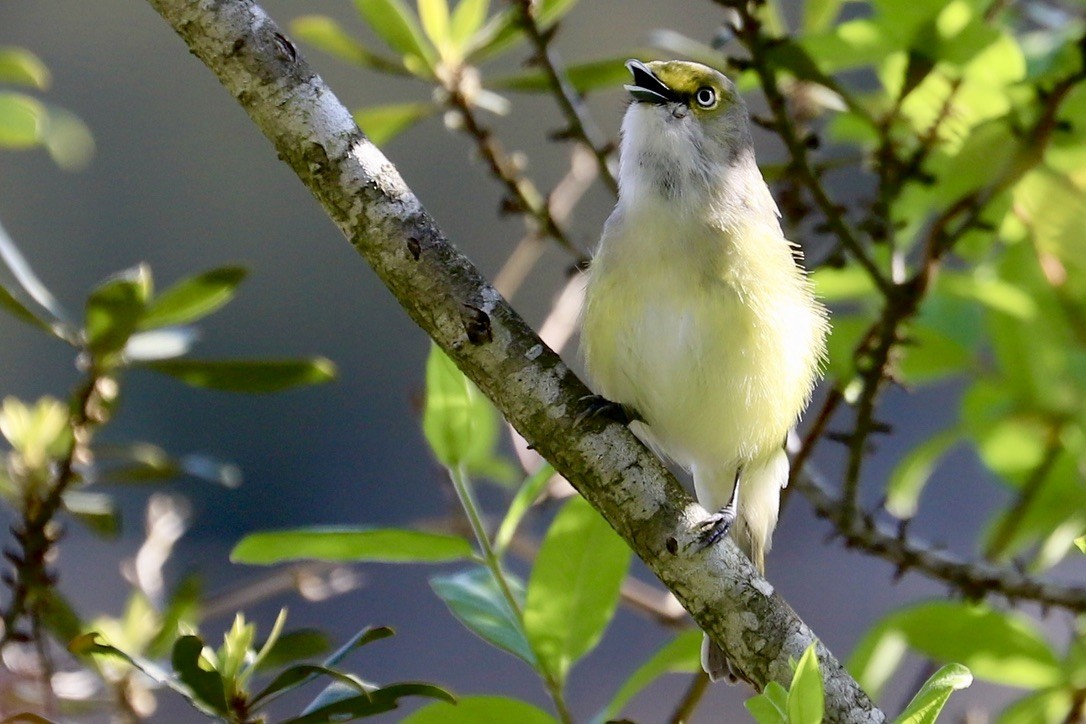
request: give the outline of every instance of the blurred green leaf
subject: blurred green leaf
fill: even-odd
[[[459,0],[454,8],[450,24],[450,36],[453,43],[459,48],[466,47],[469,41],[483,26],[486,21],[490,4],[489,0]]]
[[[49,70],[37,56],[28,50],[20,47],[5,46],[0,48],[0,82],[25,85],[44,91],[49,85],[51,81]]]
[[[71,641],[85,631],[85,626],[72,605],[54,586],[40,592],[39,606],[44,627],[54,635],[59,642]]]
[[[417,5],[419,16],[423,30],[433,45],[440,49],[447,49],[450,45],[450,14],[447,0],[417,0]]]
[[[540,662],[561,683],[575,662],[595,647],[613,616],[630,559],[630,551],[624,542],[583,498],[576,496],[567,502],[552,522],[534,563],[528,586],[524,616],[526,634]]]
[[[371,50],[343,29],[337,21],[330,17],[318,14],[300,16],[293,20],[290,26],[293,33],[301,39],[322,51],[347,62],[392,74],[407,75],[408,72],[398,60],[387,58]]]
[[[1076,546],[1082,553],[1086,554],[1086,536],[1081,536],[1076,538],[1074,542]]]
[[[341,562],[412,562],[429,563],[471,559],[475,557],[471,545],[463,537],[401,529],[319,528],[300,529],[256,533],[245,536],[234,548],[230,555],[232,562],[265,565],[294,560],[319,560]]]
[[[855,373],[855,350],[864,336],[871,327],[872,322],[866,316],[856,316],[844,314],[839,314],[834,317],[830,335],[827,341],[827,345],[829,361],[827,367],[827,376],[842,383],[851,380]]]
[[[850,265],[842,268],[820,267],[811,274],[811,278],[815,285],[816,292],[818,297],[828,302],[851,301],[874,297],[876,289],[869,275],[859,265]]]
[[[933,436],[915,447],[901,460],[892,473],[886,489],[886,510],[899,519],[908,519],[916,514],[919,496],[930,478],[935,468],[943,457],[961,438],[961,433],[956,430],[947,430]]]
[[[74,171],[81,170],[89,164],[95,152],[95,144],[90,130],[80,118],[66,109],[46,104],[46,124],[43,129],[42,142],[54,162],[64,170]]]
[[[119,535],[121,528],[120,512],[112,497],[106,494],[77,490],[69,490],[64,493],[63,498],[64,507],[92,532],[102,537],[112,539]]]
[[[348,689],[344,685],[336,683],[326,689],[326,694],[314,701],[301,716],[288,719],[282,724],[322,724],[336,722],[384,713],[398,708],[400,699],[407,697],[420,697],[436,699],[452,704],[456,703],[456,699],[447,691],[434,685],[421,683],[400,683],[373,690],[365,695],[346,696]]]
[[[514,655],[534,667],[538,664],[517,616],[510,608],[489,570],[481,566],[454,574],[432,576],[429,583],[435,592],[445,603],[456,618],[466,627],[489,643]],[[506,575],[514,595],[523,606],[523,584],[511,576]]]
[[[998,720],[999,724],[1020,724],[1057,723],[1064,722],[1074,706],[1071,692],[1064,688],[1052,688],[1037,691],[1020,699],[1002,711]]]
[[[272,647],[261,660],[257,668],[258,671],[269,671],[300,660],[315,657],[326,652],[331,647],[328,635],[317,629],[302,629],[284,633],[277,638]]]
[[[216,712],[225,714],[229,709],[225,697],[226,683],[217,671],[208,670],[201,667],[200,663],[204,642],[199,636],[187,635],[179,638],[174,644],[171,656],[171,661],[173,668],[181,682],[187,686],[199,700]]]
[[[513,538],[521,521],[532,505],[545,488],[547,483],[555,474],[553,467],[548,463],[544,463],[538,470],[525,480],[511,502],[494,538],[494,548],[499,554],[504,551]]]
[[[191,327],[168,327],[132,334],[126,343],[123,352],[124,358],[130,362],[146,362],[158,360],[172,359],[187,354],[192,348],[199,336],[197,330]]]
[[[387,143],[393,138],[417,123],[437,113],[439,109],[434,103],[405,103],[376,106],[358,109],[353,113],[355,121],[366,135],[374,144],[381,146]]]
[[[466,58],[473,63],[479,64],[508,50],[525,41],[525,36],[520,26],[520,17],[518,8],[509,6],[501,9],[487,21],[481,29],[476,33],[468,44]]]
[[[401,724],[512,724],[552,724],[556,721],[553,717],[534,706],[520,700],[496,696],[468,696],[459,700],[455,705],[445,702],[437,702],[426,705],[401,720]]]
[[[322,677],[330,678],[343,685],[350,696],[369,696],[369,692],[364,684],[349,675],[335,669],[315,664],[306,664],[302,663],[290,666],[276,675],[269,684],[251,698],[251,704],[260,705],[266,698],[278,693],[291,690],[306,682]]]
[[[19,93],[9,92],[0,92],[0,147],[19,148],[31,148],[41,141],[46,114],[45,107],[37,100]]]
[[[505,475],[506,469],[497,462],[496,451],[500,432],[497,414],[490,402],[477,388],[436,345],[432,345],[426,368],[426,399],[423,415],[423,431],[437,460],[448,469],[462,467],[470,474]]]
[[[821,674],[816,652],[816,645],[812,643],[804,652],[795,670],[788,695],[788,714],[790,722],[809,724],[821,724],[824,714],[824,694]]]
[[[0,306],[9,312],[15,318],[26,323],[39,328],[55,336],[53,328],[50,324],[33,313],[7,289],[0,284]]]
[[[947,700],[954,691],[969,687],[972,683],[973,677],[967,668],[958,664],[948,664],[940,669],[928,679],[919,692],[915,695],[902,713],[894,720],[894,724],[934,724]]]
[[[694,673],[700,671],[700,650],[704,634],[698,629],[694,628],[679,634],[662,647],[638,668],[622,685],[608,704],[593,720],[596,724],[616,719],[628,703],[647,686],[662,675],[668,673]]]
[[[245,268],[234,266],[217,268],[183,280],[158,294],[150,301],[138,325],[140,329],[150,329],[194,322],[216,311],[231,300],[237,287],[247,274]]]
[[[285,360],[237,360],[219,361],[180,359],[153,361],[141,364],[145,368],[174,377],[191,386],[234,392],[251,393],[268,393],[280,391],[294,387],[327,382],[335,378],[335,365],[329,360],[318,357],[309,359]]]
[[[745,701],[744,705],[758,724],[790,724],[788,717],[788,693],[780,683],[775,681],[770,681],[762,693],[749,698]]]
[[[802,26],[805,33],[820,32],[831,26],[845,0],[809,0],[803,4],[803,21]]]
[[[1014,612],[999,612],[984,606],[951,601],[932,601],[910,606],[890,614],[872,628],[857,647],[858,652],[849,663],[849,671],[864,672],[869,662],[864,659],[879,650],[878,642],[882,639],[900,637],[912,648],[938,661],[965,665],[979,679],[1016,687],[1041,687],[1054,685],[1063,679],[1061,668],[1051,648],[1028,617]]]
[[[534,10],[536,22],[543,28],[548,27],[562,18],[573,8],[578,0],[540,0],[534,6]]]
[[[401,0],[354,0],[354,4],[362,16],[378,35],[394,50],[404,56],[406,65],[416,71],[425,71],[427,76],[431,76],[437,61],[437,56],[432,45],[426,40],[415,16]],[[415,63],[409,62],[414,57]]]
[[[618,57],[569,66],[566,69],[567,77],[575,90],[582,94],[602,88],[619,88],[629,77],[629,72],[624,66],[629,54]],[[551,87],[547,75],[542,70],[534,70],[491,79],[489,83],[490,87],[533,92],[549,92]]]
[[[136,330],[152,290],[151,270],[145,265],[140,265],[115,275],[98,286],[87,299],[85,329],[87,347],[96,358],[101,359],[122,350],[130,337]]]
[[[910,326],[908,333],[910,343],[904,347],[904,353],[899,363],[900,371],[904,380],[914,385],[927,384],[954,375],[968,374],[972,359],[972,352],[953,338],[919,321]]]

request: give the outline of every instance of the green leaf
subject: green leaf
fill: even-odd
[[[845,0],[809,0],[803,4],[803,28],[806,33],[821,32],[830,27],[839,12]]]
[[[286,720],[283,724],[320,724],[345,721],[351,718],[360,718],[398,709],[400,699],[410,696],[437,699],[452,704],[457,701],[450,693],[439,687],[430,684],[409,682],[394,684],[372,691],[365,695],[344,697],[345,689],[341,684],[333,684],[328,690],[330,695],[316,701],[300,716]]]
[[[39,90],[45,90],[51,82],[50,73],[44,63],[34,54],[22,47],[0,47],[0,82],[19,84],[33,87]]]
[[[82,490],[68,490],[63,495],[64,507],[92,532],[102,537],[110,539],[115,538],[119,535],[121,528],[120,512],[111,496],[103,493],[94,493]]]
[[[50,324],[33,313],[6,288],[0,285],[0,306],[9,312],[15,318],[26,323],[39,328],[53,335],[56,334],[53,328]]]
[[[969,668],[977,678],[1009,686],[1035,688],[1055,685],[1062,680],[1061,668],[1051,648],[1029,618],[1018,613],[995,611],[986,606],[950,601],[932,601],[908,607],[887,616],[867,633],[857,648],[858,652],[849,663],[849,670],[859,673],[865,671],[873,654],[881,649],[880,642],[887,638],[902,641],[912,648],[938,661],[959,663]]]
[[[425,706],[402,719],[400,724],[508,724],[514,722],[518,724],[554,724],[554,718],[531,704],[511,698],[496,696],[469,696],[461,699],[454,705],[444,702],[436,702]]]
[[[504,551],[513,538],[520,523],[524,516],[545,488],[547,483],[555,474],[554,468],[548,463],[544,463],[539,469],[524,481],[511,503],[494,538],[494,549],[500,553]]]
[[[395,632],[389,627],[382,626],[378,627],[366,627],[357,633],[323,662],[324,666],[332,667],[338,665],[349,653],[370,643],[393,636]]]
[[[218,672],[207,670],[200,666],[201,654],[205,644],[198,636],[188,635],[179,638],[174,644],[171,656],[171,663],[181,682],[188,686],[197,698],[216,712],[227,713],[228,707],[225,696],[226,683]]]
[[[464,467],[469,473],[480,472],[492,468],[500,432],[496,413],[489,401],[477,388],[436,345],[432,345],[426,368],[426,401],[423,413],[423,431],[435,456],[442,465],[448,468]]]
[[[335,366],[330,360],[318,357],[309,359],[287,360],[236,360],[220,361],[181,359],[153,361],[141,364],[147,369],[174,377],[191,386],[243,393],[272,393],[299,386],[328,382],[335,377]]]
[[[293,20],[290,26],[293,33],[303,41],[313,45],[322,51],[347,62],[392,74],[408,75],[408,72],[398,60],[386,58],[374,52],[344,30],[336,20],[324,15],[314,14],[301,16]]]
[[[874,297],[877,290],[869,275],[858,265],[850,265],[840,268],[822,267],[814,271],[811,275],[818,297],[829,302],[850,301]]]
[[[1079,537],[1075,539],[1074,544],[1082,553],[1086,554],[1086,535]]]
[[[505,7],[487,21],[480,31],[476,33],[468,44],[466,50],[466,58],[475,64],[479,64],[512,48],[525,41],[525,36],[520,25],[520,14],[518,9],[513,7]]]
[[[140,265],[112,277],[93,290],[86,303],[86,313],[85,330],[87,347],[96,358],[101,359],[122,350],[137,327],[151,293],[152,284],[150,269],[145,265]]]
[[[906,348],[900,363],[900,370],[904,379],[913,384],[926,384],[954,375],[961,375],[968,371],[972,358],[971,351],[952,337],[922,322],[916,322],[910,326],[908,331],[910,343]]]
[[[606,59],[566,67],[567,76],[574,89],[583,94],[601,88],[617,88],[628,79],[629,73],[625,66],[628,54],[619,57]],[[535,70],[492,79],[489,83],[490,87],[532,92],[549,92],[551,87],[548,77],[543,71]]]
[[[434,591],[445,603],[456,618],[467,628],[489,643],[518,657],[534,667],[538,665],[516,613],[512,611],[489,570],[481,566],[457,573],[430,577],[430,584]],[[506,574],[514,595],[523,604],[523,584]]]
[[[236,288],[247,274],[245,268],[234,266],[217,268],[183,280],[157,295],[150,302],[138,325],[140,329],[151,329],[194,322],[210,314],[228,303],[234,295]]]
[[[803,654],[795,670],[788,696],[788,713],[789,721],[798,724],[821,724],[824,714],[824,695],[822,679],[816,652],[816,646],[813,642]]]
[[[931,676],[901,714],[894,720],[894,724],[934,724],[944,705],[954,691],[969,687],[972,683],[973,677],[967,668],[958,664],[948,664]]]
[[[86,167],[93,157],[95,149],[94,141],[90,130],[80,118],[65,109],[50,105],[45,105],[47,116],[42,136],[42,142],[54,162],[63,169],[71,171],[80,170]]]
[[[700,649],[704,634],[697,628],[682,632],[662,647],[648,660],[641,665],[623,684],[608,704],[595,718],[594,722],[602,722],[616,719],[630,700],[664,673],[692,673],[700,671]]]
[[[567,14],[572,8],[576,4],[577,0],[541,0],[534,6],[535,17],[536,21],[542,28],[546,28],[559,20]]]
[[[439,48],[447,47],[450,40],[450,16],[447,0],[417,0],[417,6],[423,31],[432,43]]]
[[[269,684],[251,698],[251,702],[255,705],[262,702],[266,698],[274,694],[291,690],[302,684],[320,677],[328,677],[341,684],[348,690],[352,692],[350,696],[370,696],[367,688],[359,681],[345,673],[325,666],[314,664],[295,664],[277,674]]]
[[[257,667],[257,671],[268,671],[302,659],[314,657],[327,651],[330,647],[330,642],[327,635],[323,632],[315,629],[301,629],[282,634],[274,643],[271,648],[260,661]]]
[[[405,57],[405,64],[411,57],[425,64],[426,76],[432,75],[437,59],[433,47],[427,42],[415,17],[401,0],[355,0],[355,6],[366,21],[374,30],[391,48]]]
[[[572,665],[596,645],[613,615],[630,559],[630,549],[587,502],[578,496],[569,500],[553,521],[536,558],[529,582],[524,613],[524,624],[528,638],[540,662],[560,682],[564,681]]]
[[[439,109],[434,103],[405,103],[376,106],[358,109],[353,113],[355,121],[368,138],[376,145],[382,146],[399,134],[419,122],[437,113]]]
[[[758,724],[789,724],[788,713],[788,693],[780,683],[775,681],[770,681],[762,693],[747,699],[744,705]]]
[[[244,537],[231,552],[231,561],[238,563],[265,565],[294,560],[317,560],[343,562],[410,562],[431,563],[471,559],[475,556],[471,546],[463,537],[400,529],[318,528],[289,530],[255,533]]]
[[[885,506],[888,512],[900,519],[908,519],[916,514],[920,494],[930,478],[936,466],[943,457],[962,437],[958,430],[947,430],[933,436],[910,451],[895,468],[887,485]]]
[[[483,26],[486,20],[490,4],[489,0],[459,0],[452,14],[450,26],[450,36],[453,43],[459,48],[465,47],[469,41]]]
[[[47,113],[43,105],[35,99],[19,93],[7,92],[0,92],[0,147],[19,148],[30,148],[40,143]]]

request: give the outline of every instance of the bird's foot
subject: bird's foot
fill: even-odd
[[[580,400],[585,403],[586,407],[575,419],[575,425],[578,426],[587,419],[594,418],[604,418],[626,426],[632,422],[641,418],[630,408],[625,405],[608,399],[600,395],[587,395]]]
[[[736,518],[736,511],[734,507],[729,505],[696,524],[693,529],[698,534],[696,539],[698,551],[712,546],[728,534]]]

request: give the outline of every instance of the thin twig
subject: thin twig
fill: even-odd
[[[581,95],[573,86],[561,62],[551,45],[554,27],[545,31],[538,25],[534,13],[535,3],[531,0],[513,0],[520,11],[521,24],[536,50],[536,60],[542,67],[547,80],[569,126],[565,135],[576,139],[591,151],[596,160],[601,179],[615,196],[618,192],[618,183],[608,164],[613,150],[613,144],[604,140],[583,102]]]
[[[670,724],[684,724],[689,721],[707,689],[710,682],[708,675],[702,670],[693,675],[687,688],[673,713],[668,720]]]

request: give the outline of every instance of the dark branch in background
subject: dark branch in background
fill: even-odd
[[[624,426],[595,419],[576,429],[570,423],[583,410],[588,390],[444,237],[389,161],[359,131],[349,113],[260,8],[248,0],[196,3],[185,0],[149,1],[240,103],[358,251],[367,260],[403,306],[496,405],[527,441],[581,492],[690,611],[699,625],[724,647],[745,678],[762,688],[770,681],[791,682],[790,659],[798,659],[808,646],[815,643],[825,686],[827,720],[842,722],[878,722],[885,718],[831,654],[729,540],[703,552],[691,552],[695,537],[690,527],[705,514],[662,465]]]
[[[548,201],[522,172],[516,161],[507,153],[489,128],[482,123],[470,99],[470,94],[462,88],[462,75],[458,75],[446,84],[445,89],[448,95],[447,106],[460,116],[465,131],[475,139],[476,145],[493,176],[503,183],[509,194],[503,205],[503,211],[526,214],[539,225],[539,233],[552,238],[572,255],[578,264],[586,264],[588,260],[584,253],[577,248],[551,213]]]
[[[601,179],[615,196],[618,192],[618,184],[609,167],[609,158],[614,145],[602,139],[601,134],[589,115],[580,94],[573,86],[563,68],[561,62],[549,43],[558,25],[544,32],[537,23],[534,15],[535,5],[531,0],[512,0],[519,7],[521,24],[536,50],[533,61],[542,67],[556,99],[569,125],[562,136],[576,139],[591,151],[596,159]]]

